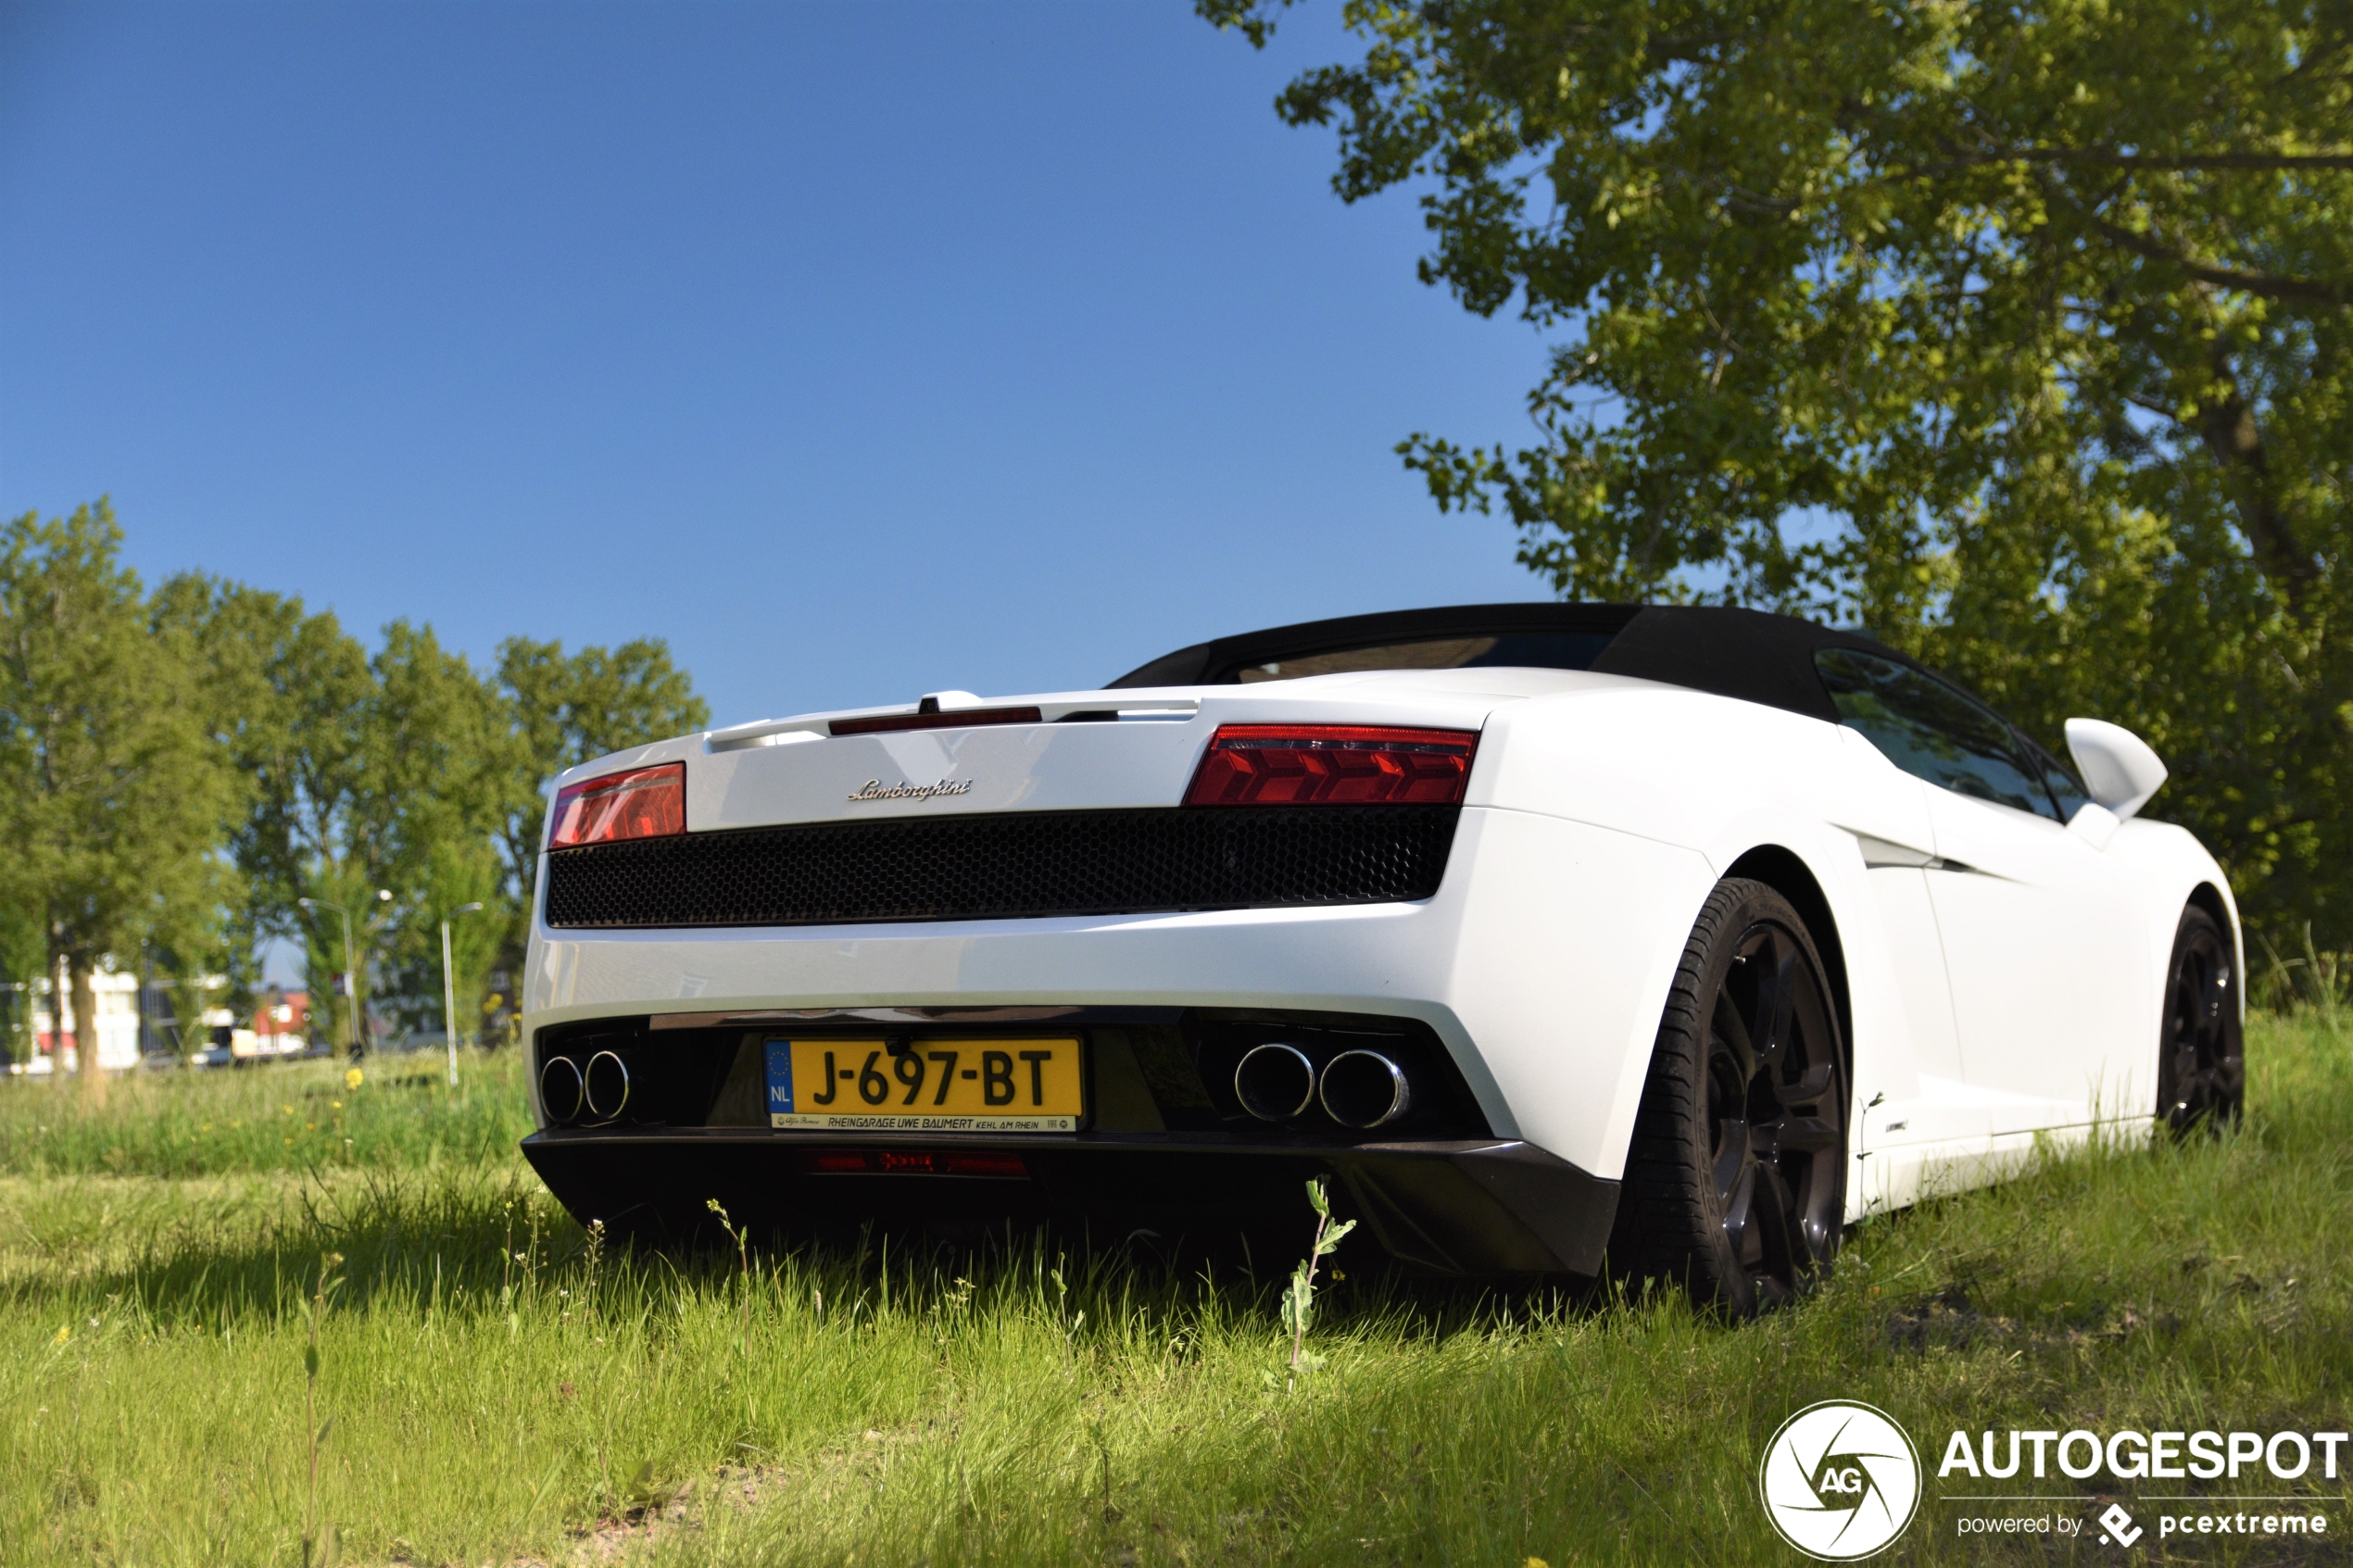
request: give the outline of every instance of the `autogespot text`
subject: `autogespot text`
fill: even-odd
[[[2051,1461],[2066,1477],[2082,1480],[2103,1473],[2119,1479],[2241,1479],[2243,1471],[2284,1481],[2304,1478],[2318,1461],[2321,1479],[2337,1480],[2341,1450],[2353,1436],[2344,1432],[2302,1432],[2120,1431],[2107,1436],[2078,1428],[2062,1434],[2055,1430],[2009,1430],[2004,1447],[1992,1430],[1982,1434],[1982,1449],[1970,1432],[1953,1432],[1938,1472],[1940,1481],[1959,1474],[1981,1479],[2019,1477],[2022,1462],[2031,1462],[2031,1477],[2045,1478]]]

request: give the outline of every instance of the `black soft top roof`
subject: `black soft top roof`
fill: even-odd
[[[1111,683],[1111,689],[1238,683],[1240,671],[1268,663],[1397,642],[1518,633],[1550,633],[1608,638],[1588,668],[1597,672],[1643,678],[1775,707],[1836,723],[1839,716],[1815,669],[1814,654],[1827,647],[1869,652],[1919,669],[1918,662],[1868,637],[1791,617],[1737,608],[1540,602],[1427,608],[1340,618],[1238,634],[1189,646],[1162,657]]]

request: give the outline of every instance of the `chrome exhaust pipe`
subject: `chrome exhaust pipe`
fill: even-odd
[[[1291,1045],[1268,1043],[1255,1047],[1241,1058],[1234,1075],[1234,1089],[1243,1108],[1252,1116],[1269,1123],[1288,1121],[1303,1112],[1313,1101],[1315,1085],[1315,1071],[1306,1056]]]
[[[585,1086],[579,1067],[570,1058],[559,1056],[551,1059],[544,1065],[540,1076],[541,1104],[550,1121],[559,1125],[569,1125],[578,1119],[584,1107]]]
[[[609,1049],[590,1057],[585,1077],[585,1098],[589,1112],[599,1122],[610,1122],[620,1117],[628,1101],[632,1081],[627,1067],[620,1056]]]
[[[1333,1058],[1323,1070],[1318,1093],[1323,1107],[1335,1122],[1353,1129],[1368,1130],[1394,1122],[1406,1114],[1412,1104],[1410,1083],[1401,1067],[1390,1058],[1369,1049],[1351,1049]]]

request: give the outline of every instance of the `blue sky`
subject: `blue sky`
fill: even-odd
[[[1281,125],[1270,99],[1296,69],[1349,54],[1334,0],[1309,0],[1264,55],[1195,19],[1184,0],[949,6],[864,0],[837,5],[153,5],[0,8],[0,509],[52,513],[110,493],[144,573],[198,568],[303,596],[368,636],[396,616],[425,621],[478,659],[512,633],[581,644],[664,636],[724,722],[962,687],[998,693],[1093,684],[1177,645],[1260,624],[1419,604],[1545,597],[1498,520],[1440,516],[1390,448],[1411,431],[1517,443],[1543,345],[1516,320],[1479,320],[1413,277],[1424,235],[1410,196],[1345,207],[1329,191],[1333,136]]]

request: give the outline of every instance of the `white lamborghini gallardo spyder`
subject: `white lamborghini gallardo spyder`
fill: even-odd
[[[1731,608],[1519,603],[1349,618],[1229,637],[1174,652],[1101,689],[989,699],[947,690],[890,709],[812,714],[684,736],[585,765],[560,779],[535,895],[524,996],[538,1125],[523,1150],[572,1211],[642,1236],[692,1231],[715,1198],[740,1220],[805,1233],[871,1223],[1066,1219],[1109,1235],[1295,1231],[1302,1178],[1321,1174],[1396,1260],[1444,1273],[1666,1276],[1737,1312],[1787,1298],[1829,1264],[1849,1221],[2002,1173],[2034,1139],[2135,1116],[2185,1127],[2233,1118],[2243,1093],[2241,938],[2228,882],[2190,833],[2134,816],[2166,777],[2149,747],[2114,724],[2070,719],[2071,768],[1950,681],[1865,636]]]

